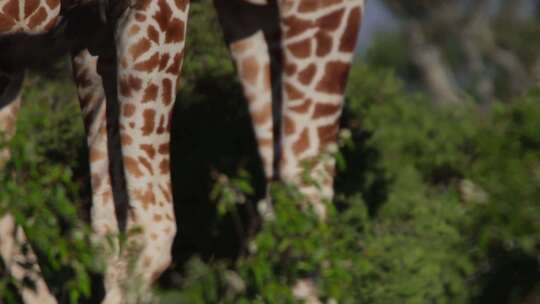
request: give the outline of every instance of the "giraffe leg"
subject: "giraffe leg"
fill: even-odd
[[[107,126],[107,110],[105,90],[103,84],[102,78],[98,72],[98,57],[91,55],[87,50],[83,50],[73,55],[72,60],[73,71],[85,124],[89,154],[92,194],[92,200],[91,217],[93,230],[97,239],[103,250],[102,258],[105,262],[105,289],[110,303],[121,303],[121,294],[119,285],[118,268],[122,261],[119,258],[119,245],[117,236],[119,232],[113,197],[113,191],[109,169],[109,156]]]
[[[38,264],[36,256],[32,250],[21,227],[17,227],[13,216],[9,214],[4,214],[0,219],[0,254],[4,262],[9,273],[13,278],[18,288],[25,303],[56,303],[56,300],[49,290],[44,280],[41,275],[41,271]],[[23,74],[5,73],[0,70],[0,132],[4,139],[8,139],[14,134],[15,130],[16,115],[20,106],[20,90],[22,86]],[[10,157],[10,151],[6,148],[0,150],[0,171]],[[34,286],[28,286],[27,280],[31,281]]]
[[[235,63],[237,72],[243,88],[245,97],[246,98],[259,153],[267,183],[266,188],[267,195],[260,201],[257,204],[260,214],[264,220],[274,220],[274,212],[268,188],[274,177],[274,126],[272,100],[271,75],[270,60],[269,49],[262,30],[260,30],[255,33],[242,39],[229,44],[231,55]]]
[[[171,263],[171,247],[176,231],[171,184],[169,152],[171,114],[176,92],[176,85],[182,64],[185,40],[185,33],[189,4],[188,0],[168,0],[150,1],[136,0],[120,19],[116,30],[118,101],[120,115],[119,122],[123,162],[130,208],[127,229],[138,227],[142,232],[132,238],[138,248],[138,257],[133,265],[131,278],[139,280],[141,284],[138,291],[145,291],[150,285]]]
[[[336,142],[346,82],[354,52],[363,6],[363,0],[338,0],[334,1],[318,0],[277,0],[280,10],[282,39],[281,44],[283,61],[282,88],[283,92],[281,157],[279,166],[281,177],[292,184],[297,186],[308,199],[321,219],[325,220],[326,214],[324,200],[331,200],[333,196],[333,182],[335,160],[332,154],[337,149]],[[304,278],[297,281],[293,287],[295,297],[308,303],[321,303],[317,295],[317,290],[312,278]],[[309,179],[305,179],[305,172],[309,173]]]
[[[107,132],[106,105],[106,99],[101,77],[97,71],[97,57],[90,54],[87,50],[84,50],[73,56],[73,70],[86,129],[87,137],[87,142],[89,149],[89,156],[91,176],[92,196],[92,224],[94,231],[101,237],[118,233],[118,226],[112,196],[112,187],[109,172],[108,143]]]
[[[283,83],[283,117],[280,174],[283,179],[297,186],[308,198],[321,218],[325,217],[326,211],[322,201],[331,199],[333,195],[333,180],[335,161],[331,154],[336,150],[336,137],[338,130],[344,92],[359,29],[363,5],[363,0],[338,0],[334,1],[316,0],[278,0],[281,18],[283,69],[282,79]],[[304,173],[308,168],[309,180],[305,180]]]
[[[276,25],[278,21],[278,13],[274,6],[270,6],[265,1],[257,2],[242,0],[214,0],[214,5],[216,9],[237,73],[242,86],[247,103],[262,165],[267,184],[267,195],[257,203],[261,217],[266,220],[271,220],[275,217],[271,202],[271,198],[268,194],[268,187],[271,181],[276,177],[274,168],[275,160],[276,143],[274,133],[274,115],[272,79],[272,57],[270,47],[266,36],[274,34],[279,31]]]
[[[360,20],[362,0],[348,0],[326,1],[321,0],[277,1],[277,8],[272,3],[261,7],[247,4],[245,0],[214,0],[223,29],[239,74],[249,106],[261,156],[267,177],[276,176],[298,188],[313,204],[317,213],[324,218],[325,210],[322,200],[333,198],[333,182],[334,160],[330,152],[334,151],[346,79],[351,62]],[[272,134],[272,108],[269,103],[282,102],[282,109],[273,106],[281,117],[280,134]],[[268,62],[279,69],[279,75],[275,75]],[[279,158],[277,166],[274,162],[275,151]],[[310,173],[307,181],[304,173],[306,168]]]
[[[236,66],[239,77],[243,87],[251,118],[266,179],[269,181],[273,178],[274,144],[273,128],[272,105],[271,77],[270,70],[270,57],[266,41],[262,31],[259,31],[249,36],[230,44],[230,51]]]
[[[18,75],[0,70],[0,131],[2,134],[4,140],[8,140],[14,134],[17,114],[20,107],[20,93],[24,76],[22,74]],[[5,149],[0,150],[0,169],[4,166],[5,162],[10,159],[10,150],[3,148]]]
[[[214,0],[215,4],[241,81],[247,98],[262,158],[270,161],[265,163],[265,173],[276,174],[283,180],[296,186],[312,202],[316,212],[324,219],[326,211],[322,200],[332,198],[334,160],[329,153],[335,144],[346,78],[351,62],[359,24],[361,0],[339,0],[335,1],[319,0],[277,0],[279,15],[272,11],[276,8],[270,4],[264,7],[249,6],[235,0]],[[304,278],[296,281],[292,287],[294,297],[307,303],[321,303],[317,296],[316,286],[311,278]],[[273,109],[267,105],[271,102],[282,102],[281,117],[281,134],[267,135],[268,130],[266,116]],[[266,165],[273,161],[273,154],[265,154],[264,138],[270,138],[274,145],[279,144],[278,172],[270,171],[275,167]],[[304,180],[304,162],[309,166],[312,183]],[[279,76],[266,63],[270,60],[279,71]],[[270,77],[272,85],[268,87]]]

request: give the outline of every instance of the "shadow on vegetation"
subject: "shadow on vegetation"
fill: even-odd
[[[516,250],[507,250],[498,246],[490,250],[489,260],[489,264],[493,266],[479,278],[479,281],[484,282],[479,295],[472,303],[499,303],[503,304],[510,303],[530,304],[539,303],[540,297],[539,291],[534,289],[540,285],[540,261],[535,257]]]
[[[222,258],[236,259],[240,253],[246,235],[240,235],[231,216],[228,216],[221,220],[217,220],[216,203],[210,199],[210,193],[215,183],[215,175],[221,173],[231,176],[237,175],[239,170],[246,169],[251,175],[255,191],[252,203],[263,197],[265,193],[264,175],[261,168],[250,120],[240,87],[232,75],[230,76],[211,77],[197,82],[193,92],[188,95],[179,95],[174,109],[171,136],[171,162],[175,209],[178,225],[178,234],[174,244],[173,255],[174,265],[182,267],[191,256],[197,255],[206,260]],[[246,210],[240,206],[242,222],[245,227],[255,224],[257,220],[250,217]],[[190,96],[202,96],[197,102],[185,99]]]
[[[353,147],[342,148],[341,152],[346,162],[346,168],[338,172],[334,185],[336,193],[341,193],[349,196],[354,194],[360,192],[367,206],[370,217],[376,217],[378,211],[387,200],[388,192],[388,188],[391,181],[385,173],[385,169],[380,165],[381,157],[381,153],[374,147],[369,145],[367,142],[371,135],[371,132],[362,128],[360,122],[356,121],[353,114],[345,107],[341,121],[341,128],[346,128],[350,130],[352,134]],[[368,180],[368,174],[376,177],[372,180]]]

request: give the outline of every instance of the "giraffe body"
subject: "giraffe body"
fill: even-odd
[[[176,231],[170,175],[169,146],[171,115],[177,83],[183,60],[189,0],[131,0],[130,5],[87,41],[70,46],[74,75],[86,127],[92,186],[92,225],[98,238],[140,226],[142,232],[129,240],[139,249],[134,268],[129,270],[126,254],[118,250],[117,243],[105,256],[107,267],[105,277],[106,296],[102,303],[131,303],[137,300],[128,298],[123,283],[129,280],[139,280],[143,293],[171,262],[171,247]],[[332,157],[323,157],[335,143],[346,79],[352,58],[363,7],[363,0],[214,0],[221,23],[247,99],[264,171],[268,181],[280,179],[299,187],[323,218],[325,213],[322,200],[331,198],[334,164]],[[52,31],[62,18],[60,0],[0,0],[0,46],[4,35],[39,35]],[[7,85],[0,84],[0,128],[8,133],[13,131],[14,119],[19,103],[16,79],[22,79],[23,67],[4,66],[0,52],[0,80],[4,79]],[[45,303],[55,303],[42,280],[37,278],[43,288],[36,290],[22,290],[23,295],[40,298]],[[301,178],[306,163],[312,170],[313,184],[307,183]],[[102,8],[88,4],[87,9],[102,12]],[[5,159],[9,158],[8,151],[0,151]],[[0,238],[10,238],[3,231]]]
[[[0,2],[1,13],[0,14],[0,34],[11,34],[15,33],[36,34],[47,32],[55,26],[58,20],[60,9],[60,0],[35,1],[31,0],[4,0]]]

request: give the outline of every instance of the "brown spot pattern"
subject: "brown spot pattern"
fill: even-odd
[[[175,0],[175,3],[178,8],[182,11],[185,11],[187,7],[188,1],[186,0]]]
[[[164,79],[162,83],[162,100],[165,105],[168,105],[172,103],[173,101],[173,95],[172,97],[173,91],[173,87],[172,89],[173,84],[171,80],[169,79]]]
[[[145,167],[150,174],[151,175],[155,174],[154,173],[151,163],[145,158],[143,157],[137,157],[138,161],[140,162],[143,167]]]
[[[311,41],[310,39],[306,39],[292,44],[288,46],[289,49],[293,56],[297,57],[298,58],[305,58],[310,56],[312,51],[311,48]]]
[[[342,38],[340,44],[340,51],[345,52],[353,52],[355,48],[357,40],[357,31],[360,25],[362,16],[361,17],[361,12],[360,8],[354,8],[350,13],[345,31],[345,33]]]
[[[158,148],[158,153],[164,155],[170,154],[169,153],[169,148],[170,150],[169,145],[170,147],[169,143],[164,143],[166,144],[161,144]]]
[[[134,104],[130,103],[125,103],[123,106],[123,115],[126,117],[132,117],[135,112],[136,109]]]
[[[140,146],[141,150],[143,150],[147,155],[150,159],[152,159],[154,158],[156,154],[156,150],[152,145],[148,144],[141,144]]]
[[[315,109],[313,114],[313,118],[316,119],[318,118],[330,116],[336,114],[341,108],[341,106],[337,105],[328,104],[324,104],[318,103],[320,104],[316,104]]]
[[[283,123],[284,131],[285,135],[290,135],[294,133],[296,128],[294,121],[287,115],[286,114],[283,118]]]
[[[284,69],[285,74],[290,76],[296,73],[298,68],[297,65],[291,62],[287,62]]]
[[[100,160],[105,159],[106,156],[104,152],[96,148],[90,148],[89,157],[90,162],[95,162]]]
[[[121,142],[122,146],[128,146],[132,144],[133,140],[129,135],[124,133],[124,134],[121,135]]]
[[[157,130],[157,134],[163,134],[167,129],[165,125],[165,117],[162,115],[160,118],[159,126],[158,126]]]
[[[143,172],[140,169],[137,160],[134,159],[128,156],[126,156],[122,159],[124,159],[124,165],[127,171],[132,175],[136,177],[140,177],[143,176]]]
[[[158,0],[158,5],[159,9],[158,10],[153,17],[157,22],[162,32],[165,32],[167,29],[172,15],[172,11],[170,7],[168,5],[166,0]]]
[[[166,54],[161,54],[160,58],[159,69],[161,71],[165,70],[165,69],[168,65],[169,64],[170,56],[168,53],[164,53]]]
[[[316,23],[322,29],[329,32],[336,31],[341,23],[343,17],[345,12],[345,9],[341,9],[334,12],[332,12],[326,15],[319,18]]]
[[[61,3],[57,0],[46,0],[47,5],[50,9],[54,9],[58,7],[60,4]]]
[[[301,133],[299,138],[293,145],[293,151],[295,155],[299,155],[305,151],[309,148],[310,144],[308,129],[304,127],[304,129]]]
[[[123,96],[127,97],[131,97],[132,95],[132,91],[135,90],[139,90],[141,87],[142,83],[141,79],[131,75],[127,76],[125,76],[121,78],[119,82],[119,86],[120,94]]]
[[[170,171],[170,163],[168,158],[164,158],[160,163],[159,165],[161,174],[168,174]]]
[[[266,106],[261,110],[257,112],[252,112],[251,114],[253,122],[255,125],[259,125],[263,124],[272,118],[272,109],[271,105],[267,105],[269,106]]]
[[[129,36],[133,36],[137,34],[140,30],[140,26],[135,24],[136,25],[131,26],[130,30],[129,28],[128,34]]]
[[[135,62],[141,55],[145,53],[150,49],[151,45],[150,41],[146,38],[141,38],[138,42],[133,44],[130,48],[129,51]]]
[[[310,99],[306,99],[302,104],[295,106],[293,106],[289,107],[290,110],[294,112],[301,113],[306,113],[310,108],[312,104],[312,100]]]
[[[183,50],[182,53],[176,54],[175,55],[173,61],[173,62],[170,67],[166,70],[166,72],[171,74],[176,75],[179,73],[182,63],[184,54],[183,55]]]
[[[252,57],[249,57],[242,62],[242,67],[241,69],[242,73],[241,78],[249,83],[249,84],[254,85],[256,84],[258,73],[259,75],[259,65],[256,58]]]
[[[151,57],[146,60],[139,62],[134,66],[135,70],[142,71],[151,72],[156,69],[159,63],[159,53],[155,52]]]
[[[350,65],[348,62],[333,61],[327,63],[325,67],[325,71],[323,77],[317,85],[316,89],[323,92],[333,94],[343,94],[346,85],[346,81]]]
[[[24,3],[24,14],[25,18],[27,18],[29,17],[35,12],[39,5],[39,0],[25,0]]]
[[[185,26],[184,22],[180,20],[175,18],[176,19],[171,20],[169,24],[169,28],[166,33],[165,36],[165,42],[167,43],[171,43],[183,41],[185,39],[184,34],[185,36]]]
[[[320,148],[323,149],[329,144],[335,142],[337,134],[338,129],[338,125],[336,124],[330,124],[332,125],[323,126],[318,128],[317,130],[319,138],[320,144]]]
[[[159,90],[158,86],[153,83],[149,83],[145,89],[143,97],[143,103],[149,102],[151,101],[155,101],[157,98],[158,88]]]
[[[159,185],[160,190],[165,198],[167,202],[172,202],[172,198],[171,189],[170,183],[167,183],[165,186]]]
[[[33,29],[36,28],[42,24],[47,18],[47,12],[45,8],[41,7],[32,15],[28,22],[28,27]]]
[[[142,203],[144,209],[147,210],[150,205],[155,205],[156,203],[156,198],[150,182],[144,190],[138,189],[133,190],[133,192],[135,199],[136,199]]]
[[[6,4],[4,5],[3,10],[3,15],[12,19],[13,20],[17,20],[19,15],[19,0],[8,0]]]
[[[316,65],[312,63],[299,73],[299,80],[302,84],[307,85],[311,83],[317,71]]]
[[[300,99],[304,97],[304,94],[301,92],[291,84],[287,82],[285,84],[285,91],[289,100],[295,100]]]
[[[143,117],[144,123],[141,129],[143,136],[145,136],[149,135],[154,131],[155,125],[155,121],[156,111],[153,109],[145,109],[143,112]]]
[[[300,6],[299,4],[298,11],[301,13],[308,13],[316,11],[319,7],[320,7],[321,3],[320,1],[312,1],[308,0],[306,1],[300,1]]]
[[[285,37],[289,39],[290,38],[294,37],[303,33],[308,29],[312,27],[313,27],[314,22],[312,21],[305,20],[292,16],[290,17],[286,17],[282,22],[287,25],[287,29],[285,33]]]
[[[159,33],[154,26],[150,25],[147,30],[147,35],[150,40],[156,44],[160,43],[159,42],[159,37],[160,37]]]
[[[11,17],[4,14],[0,14],[0,32],[8,32],[16,23],[16,21],[12,18]]]
[[[332,51],[332,47],[333,41],[331,35],[326,33],[327,32],[319,31],[316,37],[317,44],[317,48],[316,52],[317,56],[322,57],[327,56]]]

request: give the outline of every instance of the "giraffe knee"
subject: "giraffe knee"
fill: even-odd
[[[303,197],[301,204],[304,207],[311,206],[312,210],[321,220],[325,220],[327,217],[326,202],[331,201],[334,195],[333,186],[333,176],[326,170],[322,170],[320,163],[307,171],[298,169],[297,171],[291,170],[284,170],[281,175],[281,180],[285,183],[295,188]]]
[[[153,281],[157,280],[166,269],[171,265],[172,261],[172,255],[169,253],[162,257],[160,261],[156,264],[158,266],[152,271],[151,276],[151,281]]]
[[[171,225],[171,226],[164,228],[159,236],[156,232],[150,234],[151,241],[147,247],[147,254],[143,257],[142,264],[144,273],[149,274],[150,276],[150,281],[154,281],[171,265],[172,259],[172,247],[175,235],[176,235],[176,225]]]
[[[151,283],[157,280],[164,271],[171,265],[172,261],[172,255],[170,251],[157,252],[152,255],[148,255],[144,257],[142,262],[143,266],[142,270],[145,276],[149,276],[148,280],[150,284]]]

